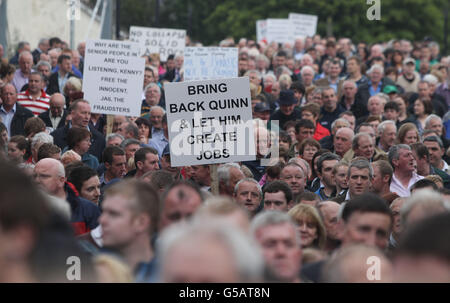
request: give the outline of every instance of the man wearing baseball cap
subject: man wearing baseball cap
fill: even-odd
[[[292,121],[301,119],[301,113],[300,108],[296,107],[297,101],[292,90],[284,90],[280,92],[279,98],[276,102],[279,104],[279,108],[271,115],[270,120],[279,120],[279,128],[283,128],[285,123],[292,120]]]
[[[403,70],[402,75],[399,76],[397,80],[396,84],[402,87],[406,93],[412,92],[417,93],[417,86],[420,80],[420,76],[415,70],[416,65],[414,59],[410,57],[403,60]]]
[[[271,112],[270,104],[266,101],[256,104],[254,110],[254,118],[258,118],[262,120],[266,123],[267,123],[270,118],[270,110]]]

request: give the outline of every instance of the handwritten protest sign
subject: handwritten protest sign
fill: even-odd
[[[302,14],[294,13],[290,13],[289,16],[289,20],[292,22],[294,30],[294,37],[305,37],[309,36],[311,37],[315,35],[316,33],[317,24],[318,20],[318,16],[314,15]]]
[[[175,82],[165,84],[165,95],[170,142],[171,166],[178,166],[208,164],[255,160],[255,147],[249,83],[248,77],[235,78],[203,81]]]
[[[186,47],[184,54],[184,81],[216,79],[238,77],[238,48],[205,47]]]
[[[256,25],[256,30],[257,42],[261,41],[267,38],[267,21],[265,20],[257,20]]]
[[[141,55],[148,55],[154,53],[159,53],[161,61],[166,61],[168,56],[172,54],[175,55],[182,55],[184,51],[185,45],[186,30],[153,28],[130,26],[130,41],[139,43],[141,47]]]
[[[268,43],[269,42],[288,43],[292,43],[294,39],[294,33],[291,21],[288,19],[267,19],[267,30],[266,34]]]
[[[140,58],[139,47],[137,43],[108,40],[89,40],[86,44],[86,53],[84,67],[84,79],[83,84],[84,98],[90,102],[93,113],[110,114],[115,115],[136,116],[140,115],[141,100],[145,63],[144,59]]]

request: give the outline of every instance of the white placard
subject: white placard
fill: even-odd
[[[266,39],[267,31],[267,20],[257,20],[256,25],[256,30],[257,42],[259,42],[265,39]]]
[[[316,15],[301,14],[295,13],[290,13],[289,16],[289,20],[293,23],[294,29],[294,37],[307,37],[307,36],[311,37],[315,35],[316,33],[317,24],[318,20],[318,16]]]
[[[138,43],[110,40],[88,40],[86,44],[83,79],[83,86],[84,98],[90,102],[92,112],[95,113],[130,116],[140,116],[142,89],[144,75],[145,61],[139,54],[139,47]]]
[[[294,39],[294,31],[292,23],[289,19],[267,19],[267,30],[266,35],[268,43],[272,42],[283,43],[293,43]]]
[[[186,47],[184,54],[184,81],[220,79],[238,77],[238,48],[210,47]]]
[[[165,83],[165,95],[169,134],[171,158],[171,166],[179,166],[222,163],[255,160],[255,147],[249,81],[248,77],[213,80]]]
[[[186,30],[153,28],[131,26],[129,37],[130,41],[139,43],[141,47],[141,55],[149,55],[153,53],[159,53],[161,61],[166,61],[168,56],[172,54],[175,55],[182,55],[184,51],[185,45]]]

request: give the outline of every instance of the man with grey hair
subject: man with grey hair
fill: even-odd
[[[339,221],[338,214],[340,209],[340,205],[336,202],[332,201],[322,201],[317,204],[317,209],[326,229],[327,240],[325,246],[324,250],[330,252],[339,246],[340,242],[339,237],[339,224],[338,219]]]
[[[301,282],[300,276],[302,252],[300,236],[296,225],[288,214],[278,211],[266,211],[256,216],[252,222],[250,229],[251,233],[261,247],[266,265],[269,271],[268,281],[273,280],[278,282],[291,283]]]
[[[374,282],[389,283],[393,281],[394,275],[394,270],[391,262],[380,249],[372,246],[361,244],[353,244],[342,248],[329,259],[324,266],[323,271],[322,282],[329,283],[365,283]],[[370,271],[368,263],[371,259],[375,258],[378,261],[379,279],[377,279],[377,273],[374,274],[373,279],[369,273]]]
[[[152,107],[160,104],[161,98],[161,90],[159,86],[155,83],[151,82],[144,89],[145,98],[142,102],[141,107],[141,116],[142,116],[146,117]]]
[[[302,82],[305,87],[305,89],[313,85],[313,81],[314,79],[315,73],[314,69],[310,66],[306,65],[307,66],[303,66],[300,72]]]
[[[382,122],[378,125],[377,131],[378,130],[379,139],[378,148],[384,151],[384,152],[388,152],[390,147],[393,146],[396,139],[397,130],[396,123],[391,120],[387,120]]]
[[[445,153],[445,149],[442,141],[439,137],[435,136],[429,136],[423,139],[423,143],[427,148],[430,155],[430,164],[434,167],[448,174],[450,173],[450,168],[446,161],[442,160]]]
[[[245,178],[245,177],[240,167],[237,163],[227,163],[219,166],[217,172],[218,176],[219,188],[219,194],[228,196],[232,197],[234,193],[234,189],[237,183],[241,180]]]
[[[193,283],[237,283],[262,282],[264,267],[264,262],[259,248],[249,236],[242,231],[228,223],[222,222],[220,223],[201,218],[188,223],[179,223],[170,227],[163,232],[158,242],[157,256],[160,260],[161,267],[160,276],[160,282]],[[210,299],[212,295],[207,293]]]
[[[337,132],[340,128],[349,128],[350,124],[346,119],[342,118],[339,118],[332,122],[331,127],[331,132],[330,136],[323,137],[319,142],[322,148],[327,149],[331,151],[333,150],[333,144],[334,138]]]
[[[38,132],[31,140],[31,147],[32,159],[32,163],[34,163],[38,162],[38,151],[41,146],[45,143],[48,143],[53,144],[54,141],[52,136],[48,134],[45,132]]]
[[[347,151],[343,158],[344,161],[349,162],[356,157],[362,157],[367,159],[368,161],[387,160],[386,154],[382,151],[376,148],[375,149],[374,138],[368,133],[364,132],[360,132],[354,136],[352,143],[352,149]],[[374,128],[369,128],[372,130]]]
[[[256,215],[262,208],[262,199],[263,197],[261,187],[258,182],[253,179],[249,178],[244,178],[237,183],[234,189],[233,197],[238,204],[244,207],[249,211],[252,216]]]
[[[30,74],[35,70],[32,69],[33,63],[33,58],[31,52],[27,51],[24,51],[20,53],[19,58],[19,69],[17,69],[14,75],[14,77],[11,83],[13,84],[18,92],[21,92],[24,85],[28,83],[28,79]]]
[[[383,77],[384,75],[384,69],[381,65],[375,64],[371,68],[367,73],[369,76],[369,81],[359,86],[357,93],[355,97],[355,102],[358,104],[367,105],[370,97],[374,96],[378,93],[383,91],[384,87],[388,85],[396,85],[393,81],[387,77]],[[357,118],[360,118],[365,115],[369,115],[369,112],[366,107],[363,112],[359,113],[358,114]],[[381,114],[382,112],[378,113]]]
[[[444,199],[442,195],[432,190],[428,189],[422,189],[413,193],[405,202],[400,209],[400,217],[402,229],[403,231],[408,229],[412,225],[428,217],[441,213],[450,211],[450,205],[448,201]]]
[[[41,53],[47,53],[48,50],[50,46],[49,44],[49,40],[46,38],[41,38],[38,43],[38,46],[32,53],[34,64],[35,64],[39,61]]]
[[[348,191],[343,193],[332,200],[338,203],[341,203],[355,198],[361,196],[361,195],[370,191],[372,185],[373,175],[373,171],[372,167],[367,159],[362,158],[359,158],[352,160],[349,166],[348,171],[347,177],[349,186]]]
[[[75,231],[75,235],[80,235],[88,232],[98,226],[98,219],[100,215],[100,211],[97,205],[79,196],[66,181],[65,172],[64,167],[60,161],[50,158],[45,158],[36,163],[33,176],[35,181],[39,186],[43,190],[48,194],[65,200],[70,204],[71,210],[71,222]]]
[[[391,147],[388,154],[389,161],[394,170],[390,187],[390,191],[397,193],[401,197],[410,197],[410,188],[419,180],[423,179],[424,177],[417,174],[415,166],[416,166],[416,162],[410,146],[403,144],[399,144]]]
[[[17,66],[19,63],[19,57],[22,52],[27,51],[31,53],[31,48],[29,42],[24,41],[20,41],[17,46],[17,49],[15,54],[9,61],[9,63]]]
[[[334,136],[333,141],[334,153],[335,153],[341,157],[345,157],[343,156],[352,148],[352,144],[354,136],[354,132],[351,128],[347,127],[342,127],[337,130]],[[346,120],[342,118],[339,119],[343,119],[345,122]]]
[[[124,141],[124,137],[121,135],[116,133],[112,133],[108,135],[107,134],[106,141],[106,147],[109,146],[120,146],[123,141]]]
[[[431,114],[426,118],[425,122],[425,126],[424,130],[432,130],[436,132],[436,133],[442,141],[445,149],[447,149],[450,145],[450,140],[447,139],[445,134],[444,132],[444,128],[443,119],[435,114]],[[445,121],[445,116],[444,119]]]

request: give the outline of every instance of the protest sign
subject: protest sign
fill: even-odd
[[[288,43],[292,43],[294,39],[294,32],[292,24],[289,19],[267,19],[267,30],[266,34],[268,43],[269,42]]]
[[[165,95],[169,134],[171,158],[171,165],[175,167],[179,166],[222,163],[255,160],[255,147],[249,81],[248,77],[213,80],[165,83]]]
[[[86,44],[86,54],[84,64],[84,74],[83,86],[84,98],[90,102],[92,111],[94,113],[131,116],[139,116],[140,112],[143,80],[144,75],[145,61],[139,54],[139,46],[137,43],[109,40],[89,40]]]
[[[238,77],[238,48],[207,47],[186,47],[184,54],[184,81],[201,80],[208,80]]]
[[[257,42],[259,42],[265,39],[266,39],[267,31],[267,20],[257,20],[256,25],[256,30]]]
[[[141,55],[149,55],[153,53],[158,53],[160,56],[160,60],[164,62],[167,60],[168,55],[182,55],[184,51],[185,45],[186,30],[153,28],[130,26],[130,41],[137,42],[141,47]]]
[[[289,16],[289,20],[292,22],[294,30],[294,34],[293,32],[294,37],[307,37],[307,36],[311,37],[315,35],[316,33],[317,24],[318,20],[318,16],[314,15],[302,14],[294,13],[290,13]]]

